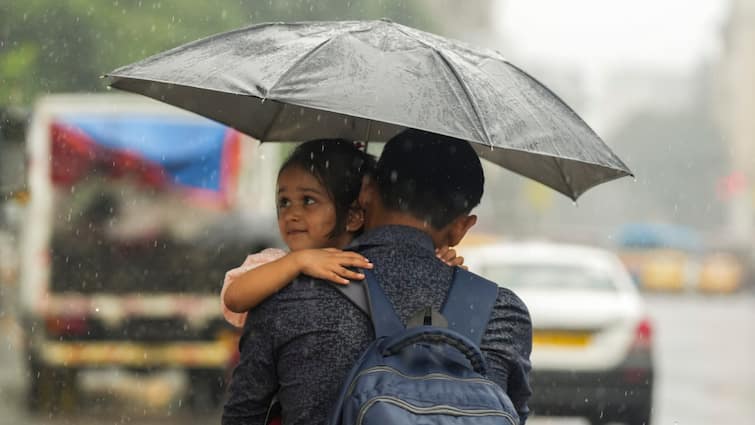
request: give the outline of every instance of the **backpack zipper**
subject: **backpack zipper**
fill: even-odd
[[[395,405],[412,413],[420,415],[439,414],[458,416],[469,416],[473,417],[490,416],[499,416],[508,420],[511,425],[517,425],[517,421],[509,414],[505,412],[497,410],[463,410],[452,406],[442,405],[427,407],[416,406],[394,397],[384,396],[372,398],[364,405],[360,409],[357,420],[357,425],[361,425],[368,410],[375,404],[379,402],[383,402]]]
[[[355,387],[358,380],[362,377],[369,374],[380,372],[387,372],[395,374],[405,378],[415,380],[438,379],[475,383],[480,383],[490,385],[496,385],[495,383],[489,380],[481,378],[460,378],[440,373],[435,373],[419,376],[413,376],[405,374],[392,367],[384,366],[376,366],[362,371],[353,380],[350,385],[346,395],[347,397],[351,395]]]

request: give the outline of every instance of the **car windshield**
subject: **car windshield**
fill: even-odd
[[[484,267],[481,271],[482,275],[506,287],[518,289],[586,290],[612,291],[617,288],[607,272],[571,265],[535,264],[497,264]]]

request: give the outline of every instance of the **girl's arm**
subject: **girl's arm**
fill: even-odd
[[[228,285],[224,295],[223,302],[230,311],[238,313],[245,312],[254,307],[284,287],[300,274],[303,274],[341,284],[348,284],[349,280],[364,280],[364,275],[348,270],[347,267],[373,268],[370,262],[358,253],[327,248],[295,251],[280,258],[247,271],[235,279],[232,285]]]
[[[276,248],[269,248],[257,253],[248,255],[243,263],[238,267],[227,271],[225,275],[223,284],[220,295],[221,310],[226,321],[237,328],[243,328],[247,317],[247,312],[239,313],[234,312],[229,309],[225,302],[225,292],[239,277],[249,270],[278,259],[288,254],[284,251]]]

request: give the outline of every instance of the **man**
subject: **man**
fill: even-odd
[[[477,220],[470,210],[479,204],[483,190],[484,178],[479,158],[468,142],[408,129],[387,142],[379,161],[374,179],[365,183],[359,201],[366,210],[365,233],[355,241],[354,248],[373,263],[375,275],[404,323],[419,310],[429,305],[439,311],[451,285],[453,270],[434,255],[437,247],[457,245]],[[270,401],[277,394],[281,405],[284,424],[320,424],[325,420],[347,373],[363,350],[374,338],[372,325],[368,317],[328,283],[302,276],[249,313],[240,345],[241,359],[234,373],[229,400],[223,413],[223,424],[263,424]],[[532,334],[530,316],[523,302],[510,290],[499,288],[497,301],[481,345],[489,365],[489,377],[507,391],[524,424],[528,412],[527,401],[531,393],[528,382]]]

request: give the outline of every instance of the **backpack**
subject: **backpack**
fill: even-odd
[[[348,375],[327,420],[328,425],[443,424],[464,425],[502,424],[519,425],[519,418],[510,399],[500,386],[486,378],[487,363],[479,347],[497,297],[497,284],[457,267],[446,302],[440,313],[427,308],[420,312],[421,320],[409,320],[409,327],[405,328],[388,300],[371,270],[363,270],[366,280],[339,287],[343,294],[363,310],[367,308],[375,330],[375,339],[365,350]]]

